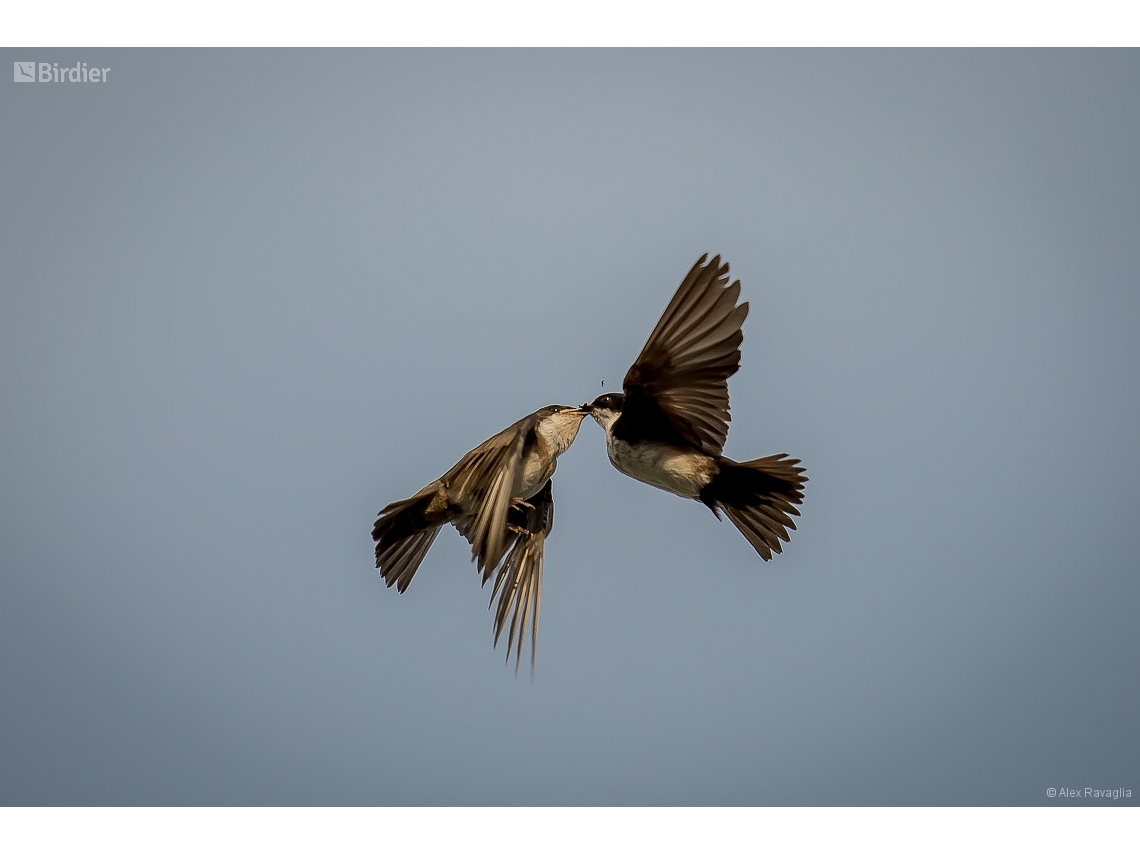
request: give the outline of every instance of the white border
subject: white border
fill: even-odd
[[[1118,0],[939,0],[935,2],[808,0],[745,2],[741,0],[579,0],[543,3],[519,0],[411,0],[365,3],[330,0],[321,3],[257,0],[199,0],[157,4],[126,0],[54,0],[5,4],[3,38],[6,46],[777,46],[1127,46],[1140,44],[1140,4]]]
[[[718,853],[871,851],[876,853],[1053,852],[1132,853],[1140,830],[1140,808],[1024,808],[294,808],[0,808],[0,829],[6,852],[70,852],[108,849],[119,853],[284,852],[387,853],[517,851],[548,853],[714,852]]]

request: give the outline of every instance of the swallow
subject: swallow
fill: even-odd
[[[531,627],[531,661],[533,670],[540,607],[544,544],[553,524],[552,478],[559,457],[571,446],[587,413],[582,407],[551,405],[537,410],[471,450],[450,470],[409,498],[389,504],[380,511],[372,532],[377,567],[386,585],[404,593],[443,525],[452,524],[471,545],[473,558],[482,574],[482,585],[495,573],[491,601],[498,599],[494,622],[495,648],[509,617],[507,659],[515,648],[516,672],[528,621]]]
[[[608,458],[618,470],[635,479],[683,497],[695,499],[707,506],[719,520],[722,510],[765,562],[782,550],[780,541],[788,542],[807,479],[799,460],[780,454],[739,463],[722,455],[730,418],[727,379],[739,370],[742,326],[750,308],[747,302],[737,304],[741,289],[739,280],[729,284],[729,265],[716,256],[706,263],[707,253],[698,260],[681,283],[633,365],[624,377],[622,393],[605,393],[583,407],[605,431]]]

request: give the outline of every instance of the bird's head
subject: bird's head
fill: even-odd
[[[571,445],[576,437],[582,421],[589,412],[583,407],[574,407],[563,405],[551,405],[541,409],[538,413],[538,423],[535,428],[546,440],[555,455],[561,454]]]
[[[582,409],[589,413],[603,428],[608,430],[621,413],[624,400],[624,395],[620,393],[607,393],[598,397],[591,403],[583,405]]]

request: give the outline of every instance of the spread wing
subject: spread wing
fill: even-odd
[[[538,418],[533,414],[526,417],[469,452],[440,479],[447,488],[451,501],[472,510],[471,516],[454,521],[457,529],[472,544],[472,559],[478,561],[478,568],[485,573],[484,581],[501,560],[507,545],[507,516],[520,467],[527,436],[534,428]]]
[[[728,285],[728,263],[721,263],[719,254],[706,264],[707,253],[698,260],[680,285],[623,382],[625,398],[621,419],[637,419],[642,436],[673,432],[688,443],[710,455],[719,456],[726,440],[730,418],[727,379],[739,369],[742,324],[748,313],[748,302],[735,305],[740,293],[739,280]]]
[[[554,506],[552,495],[552,481],[548,480],[542,490],[526,503],[517,502],[510,508],[509,521],[513,545],[497,574],[491,596],[491,604],[498,596],[494,624],[494,641],[496,648],[509,614],[510,622],[508,633],[507,662],[514,647],[517,673],[528,620],[530,624],[531,668],[533,676],[540,613],[544,543],[553,526]]]

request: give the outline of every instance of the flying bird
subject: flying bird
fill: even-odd
[[[781,454],[739,463],[721,455],[730,419],[727,379],[739,369],[742,326],[748,311],[748,302],[738,304],[740,281],[729,283],[729,265],[716,256],[706,264],[707,253],[700,258],[681,283],[633,365],[624,377],[622,393],[608,393],[583,406],[605,431],[608,457],[618,470],[642,482],[705,504],[719,518],[722,510],[765,561],[782,551],[780,541],[789,542],[788,529],[796,529],[791,515],[798,516],[806,479],[799,461]]]
[[[380,513],[372,531],[377,567],[386,584],[404,593],[443,525],[452,524],[469,542],[484,585],[498,567],[491,599],[499,598],[494,621],[494,643],[496,647],[509,615],[507,658],[515,647],[516,672],[528,621],[531,627],[531,661],[533,670],[540,607],[544,544],[553,524],[552,478],[559,456],[571,446],[587,413],[585,408],[553,405],[537,410],[471,450],[450,470],[409,498],[389,504]]]

